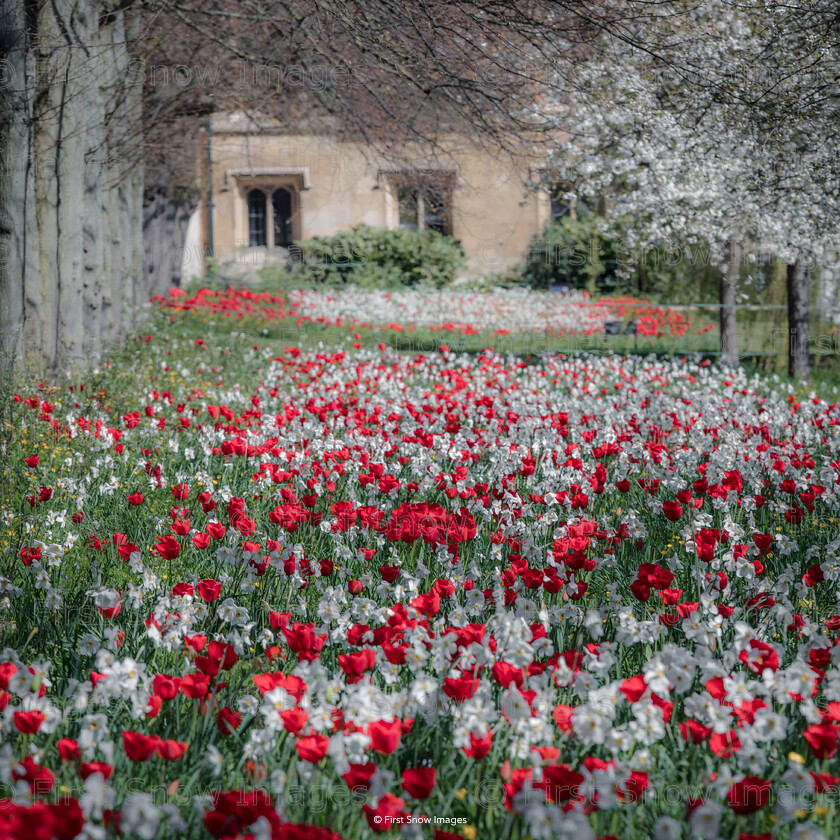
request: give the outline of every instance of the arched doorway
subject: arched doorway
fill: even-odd
[[[275,247],[289,248],[292,244],[293,239],[292,226],[292,196],[289,190],[283,188],[279,188],[274,191],[272,196],[273,214],[273,242]]]
[[[265,247],[267,243],[266,204],[266,194],[259,189],[253,189],[248,192],[247,196],[249,247]]]

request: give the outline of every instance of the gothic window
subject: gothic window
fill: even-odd
[[[266,194],[259,189],[253,189],[248,192],[247,196],[249,243],[249,247],[265,247],[267,243],[266,214]]]
[[[291,193],[286,189],[280,188],[275,190],[272,197],[274,246],[288,248],[292,243],[292,200]]]

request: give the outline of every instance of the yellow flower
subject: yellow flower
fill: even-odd
[[[455,791],[455,795],[458,800],[462,800],[466,798],[467,792],[466,788],[461,788]]]
[[[788,755],[788,760],[792,761],[801,765],[805,765],[805,758],[801,755],[795,752],[790,752]]]
[[[475,840],[476,834],[476,830],[475,826],[471,825],[465,825],[462,830],[463,836],[468,840]]]

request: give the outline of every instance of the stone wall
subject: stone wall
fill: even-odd
[[[294,135],[239,125],[235,120],[216,117],[212,137],[214,253],[227,277],[243,277],[264,265],[285,263],[285,252],[249,247],[246,194],[254,186],[288,187],[293,193],[294,239],[333,235],[359,224],[395,228],[399,222],[393,192],[388,188],[391,176],[416,173],[419,177],[435,172],[452,173],[451,234],[462,243],[467,256],[467,273],[474,275],[500,273],[517,265],[526,257],[532,237],[540,232],[551,218],[547,193],[527,189],[535,173],[529,161],[490,153],[462,137],[440,138],[435,149],[406,148],[400,158],[386,157],[369,146],[326,135]],[[201,200],[203,244],[207,246],[207,201]]]

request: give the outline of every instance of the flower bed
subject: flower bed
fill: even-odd
[[[591,298],[584,292],[573,290],[563,293],[516,290],[495,291],[469,294],[452,290],[426,291],[405,290],[380,291],[351,287],[339,290],[292,289],[285,295],[231,288],[221,292],[203,288],[191,296],[173,288],[169,295],[152,298],[155,304],[176,314],[191,311],[200,311],[237,320],[257,316],[270,321],[289,320],[301,325],[309,321],[329,325],[401,330],[424,330],[469,335],[493,336],[538,332],[554,336],[603,334],[605,322],[613,320],[638,320],[639,335],[649,337],[682,337],[692,324],[686,315],[645,301],[627,298]]]
[[[1,623],[5,647],[0,655],[0,778],[6,789],[0,837],[152,837],[363,838],[389,833],[435,838],[786,837],[814,840],[836,836],[836,752],[840,709],[837,529],[840,406],[737,373],[675,360],[546,356],[537,363],[492,354],[400,354],[386,347],[303,352],[297,347],[249,350],[234,361],[207,334],[187,344],[150,337],[132,367],[110,366],[102,384],[20,393],[11,404],[15,444],[6,451]],[[256,297],[241,306],[289,312],[282,299]],[[258,385],[241,387],[253,369]]]

